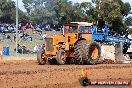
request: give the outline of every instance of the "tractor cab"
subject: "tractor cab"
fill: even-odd
[[[66,23],[65,26],[65,32],[68,33],[92,33],[92,26],[93,24],[92,23],[84,22],[69,22],[71,23]]]
[[[70,23],[65,23],[65,35],[68,35],[70,37],[76,36],[75,39],[76,37],[76,41],[81,39],[88,40],[92,40],[92,27],[93,23],[83,22],[68,22]],[[74,40],[74,42],[72,44],[76,42]]]

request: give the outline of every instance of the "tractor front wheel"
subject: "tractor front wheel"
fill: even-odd
[[[67,63],[66,62],[66,56],[67,58],[66,52],[62,49],[61,48],[58,52],[57,57],[57,63],[62,65],[63,64]]]
[[[37,60],[40,65],[42,65],[46,64],[47,56],[46,58],[45,52],[46,51],[42,50],[38,52],[37,56]]]

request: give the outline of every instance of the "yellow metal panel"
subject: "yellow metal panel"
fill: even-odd
[[[48,55],[56,55],[56,52],[45,52],[47,56]]]
[[[65,37],[61,36],[56,36],[52,37],[53,39],[53,45],[55,45],[59,43],[60,42],[65,42]]]
[[[67,41],[65,44],[65,50],[69,50],[69,43]]]
[[[66,34],[66,36],[67,42],[69,38],[70,40],[69,44],[71,45],[75,43],[77,41],[76,37],[77,37],[76,33],[69,33],[71,34]]]

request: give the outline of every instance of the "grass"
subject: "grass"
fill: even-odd
[[[16,57],[23,58],[32,58],[36,57],[36,55],[30,54],[16,54],[14,50],[16,46],[16,42],[12,41],[14,42],[7,42],[3,41],[5,42],[0,42],[0,49],[2,50],[3,47],[9,47],[9,51],[10,57],[18,58]],[[27,49],[31,51],[33,51],[35,45],[38,44],[42,44],[40,45],[44,44],[44,40],[41,40],[37,39],[36,35],[37,37],[37,34],[35,33],[33,33],[29,30],[27,30],[28,34],[33,37],[32,38],[33,41],[32,42],[28,42],[23,40],[22,39],[17,42],[22,46],[26,46]],[[53,35],[54,32],[52,31],[45,31],[48,35],[48,37]],[[13,36],[16,34],[14,33],[10,34],[8,35],[10,35],[12,40],[13,40]],[[0,39],[2,39],[2,34],[0,34]],[[57,31],[56,33],[58,33]]]

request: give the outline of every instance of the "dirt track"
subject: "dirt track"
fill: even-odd
[[[81,76],[81,70],[82,68],[86,70],[90,79],[128,79],[132,80],[132,64],[114,64],[104,65],[106,64],[100,65],[93,65],[95,66],[85,65],[38,65],[36,61],[0,61],[0,88],[82,88],[84,87],[80,86],[79,81],[78,81]],[[128,86],[90,86],[87,88],[132,88],[132,85]]]

